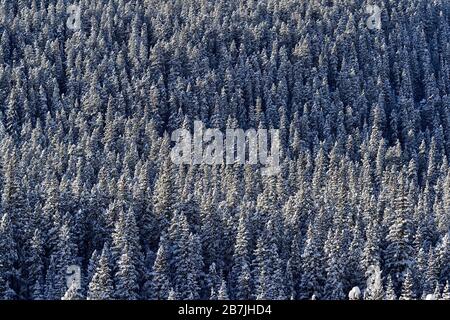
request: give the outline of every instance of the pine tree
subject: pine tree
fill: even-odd
[[[324,298],[328,300],[341,300],[345,299],[345,295],[342,282],[342,269],[341,271],[340,266],[336,261],[334,256],[329,263],[327,270],[327,277],[324,288]]]
[[[111,258],[110,256],[109,247],[106,242],[100,256],[94,273],[88,287],[87,300],[110,300],[114,298],[114,293],[113,282],[111,278],[111,271],[110,262]]]
[[[122,250],[122,253],[120,257],[117,262],[117,271],[114,278],[115,280],[115,298],[121,300],[137,300],[139,296],[138,293],[139,289],[138,278],[138,273],[131,257],[132,253],[127,243]]]
[[[174,193],[175,190],[172,175],[172,165],[170,159],[166,159],[163,163],[156,181],[155,187],[153,195],[153,211],[158,223],[158,230],[163,231],[166,229],[174,211],[175,207],[175,201],[176,197]]]
[[[0,299],[48,299],[75,298],[104,290],[109,298],[124,297],[161,299],[254,298],[335,299],[356,286],[363,289],[367,270],[374,265],[383,271],[386,299],[430,297],[443,290],[448,299],[450,204],[450,58],[448,1],[391,1],[382,11],[382,32],[368,30],[361,12],[361,1],[99,1],[83,1],[81,30],[66,28],[66,1],[1,1],[0,51]],[[279,129],[281,174],[267,177],[261,165],[211,166],[207,164],[175,166],[170,157],[173,130],[190,130],[195,120],[201,120],[208,128]],[[75,265],[83,269],[79,291],[66,287],[67,268]],[[379,283],[365,288],[367,298],[379,299],[383,293]],[[110,257],[102,259],[101,249],[110,242]],[[404,278],[410,272],[411,286]],[[221,293],[222,279],[227,280]]]
[[[99,258],[100,258],[98,253],[97,250],[94,250],[89,260],[87,271],[87,276],[85,280],[84,279],[85,283],[84,285],[88,287],[90,282],[91,282],[94,275],[98,266]]]
[[[220,288],[217,296],[218,300],[229,300],[227,285],[225,280],[222,280]]]
[[[48,266],[45,279],[44,298],[47,300],[59,300],[61,297],[57,295],[57,291],[55,289],[56,284],[59,279],[57,278],[56,263],[56,261],[54,253],[50,258],[49,266]]]
[[[66,220],[60,229],[59,236],[59,240],[56,247],[54,254],[54,260],[55,266],[54,273],[52,277],[52,285],[53,291],[57,299],[63,297],[66,292],[67,288],[66,277],[67,268],[75,264],[76,248],[72,241],[72,234],[69,225],[70,223],[68,219],[64,219]]]
[[[213,263],[209,268],[209,270],[205,280],[206,282],[206,288],[208,291],[210,299],[211,301],[211,297],[215,297],[217,299],[216,295],[220,286],[220,284],[221,278],[216,269],[216,265]]]
[[[415,299],[415,295],[413,287],[414,285],[413,276],[412,278],[412,274],[408,269],[406,276],[405,280],[404,280],[402,288],[402,292],[399,299],[402,300],[413,300]]]
[[[368,277],[367,281],[367,285],[364,296],[364,300],[383,300],[385,296],[383,289],[382,280],[381,274],[382,274],[381,270],[380,270],[379,266],[370,266],[366,273]],[[396,293],[390,292],[386,294],[386,299],[391,300]],[[392,282],[389,276],[388,283],[388,289],[391,290]]]
[[[388,245],[385,251],[387,272],[393,276],[394,283],[400,281],[403,273],[411,262],[410,258],[412,254],[410,214],[410,201],[407,196],[404,176],[400,176],[400,182],[397,188],[394,200],[394,208],[395,212],[392,223],[389,227],[389,232],[387,236]]]
[[[318,243],[317,242],[317,235],[314,231],[311,225],[308,230],[306,242],[304,250],[302,256],[302,268],[303,272],[301,280],[300,288],[301,292],[301,298],[309,299],[312,295],[316,295],[320,292],[323,281],[323,271],[322,267],[323,263],[323,259],[321,251]]]
[[[151,284],[150,295],[153,299],[160,300],[164,300],[168,298],[170,291],[170,281],[168,249],[168,245],[166,237],[163,235],[161,238],[155,261],[152,270],[152,280]]]
[[[448,280],[450,276],[450,234],[448,231],[443,238],[439,246],[438,245],[437,257],[437,263],[436,267],[440,270],[439,275],[439,281],[441,282],[448,281]],[[435,264],[436,261],[431,261]],[[434,265],[430,265],[431,268]]]
[[[33,237],[30,242],[30,248],[28,254],[27,252],[26,264],[28,267],[28,277],[27,281],[30,287],[30,294],[33,299],[38,299],[39,296],[42,300],[42,287],[44,280],[44,266],[43,262],[44,254],[44,250],[43,243],[40,230],[36,229],[34,233]],[[38,296],[34,296],[35,293]]]
[[[170,269],[174,274],[173,281],[172,279],[177,297],[182,300],[187,299],[191,296],[197,299],[199,292],[199,282],[203,265],[201,258],[198,254],[201,250],[199,246],[198,238],[189,232],[189,226],[186,218],[183,213],[178,213],[173,216],[171,224],[169,228],[168,234],[171,244],[172,252],[171,250]]]
[[[394,290],[393,282],[392,281],[391,276],[388,276],[388,279],[386,289],[386,297],[385,295],[386,300],[397,300],[397,296]]]
[[[257,299],[267,299],[272,300],[281,299],[279,300],[285,299],[285,292],[282,265],[279,255],[275,237],[273,231],[274,226],[270,220],[267,224],[264,234],[258,239],[255,251],[255,258],[253,262],[253,275],[255,283],[255,294]]]
[[[234,250],[233,257],[232,277],[233,295],[236,299],[245,300],[249,299],[251,294],[250,282],[251,278],[250,270],[249,251],[249,243],[248,218],[245,213],[241,213],[238,228]]]
[[[118,220],[115,225],[114,231],[112,235],[113,244],[112,249],[112,257],[115,262],[115,268],[112,268],[116,274],[116,277],[120,266],[124,268],[121,272],[130,272],[133,278],[127,279],[122,279],[126,282],[130,280],[131,288],[124,288],[124,290],[132,290],[128,292],[133,296],[138,292],[134,292],[135,286],[139,286],[141,279],[141,275],[143,267],[142,254],[139,237],[139,233],[135,218],[135,213],[131,208],[126,211],[119,207],[119,215]],[[119,260],[123,259],[123,265]]]
[[[17,249],[15,241],[13,237],[13,228],[9,213],[5,212],[1,218],[0,227],[0,296],[5,298],[10,297],[14,297],[18,294],[11,288],[11,284],[17,279],[17,262],[18,256]]]

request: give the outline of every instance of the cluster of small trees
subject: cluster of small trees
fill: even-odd
[[[365,299],[422,299],[431,294],[436,299],[450,299],[450,167],[450,1],[441,0],[376,0],[382,11],[382,31],[367,29],[365,7],[376,2],[351,0],[80,0],[81,30],[66,29],[68,0],[0,0],[0,299],[312,299],[347,299],[351,289],[359,286]],[[170,133],[177,128],[191,129],[196,119],[214,128],[280,128],[283,167],[279,175],[263,176],[258,165],[174,165],[170,160]],[[81,266],[81,288],[66,286],[66,267],[75,264]],[[381,270],[374,279],[373,270]]]

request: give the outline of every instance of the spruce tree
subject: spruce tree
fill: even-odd
[[[110,300],[114,298],[114,294],[113,281],[111,277],[111,259],[110,254],[109,247],[106,242],[98,261],[93,275],[88,287],[87,300]]]
[[[152,279],[150,291],[150,295],[152,299],[160,300],[164,300],[168,298],[171,289],[170,282],[169,257],[169,249],[166,237],[163,235],[161,238],[155,261],[152,270]]]
[[[402,290],[401,294],[399,298],[401,300],[414,300],[415,298],[414,287],[414,283],[412,275],[412,273],[408,270],[404,281],[402,286]]]

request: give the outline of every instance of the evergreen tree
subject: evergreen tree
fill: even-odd
[[[170,282],[168,249],[168,245],[166,237],[162,235],[159,247],[153,267],[152,272],[152,282],[150,290],[150,295],[153,299],[162,300],[167,299],[169,295],[170,291]]]
[[[246,300],[250,299],[251,291],[250,283],[251,279],[250,268],[249,253],[249,243],[250,237],[248,229],[248,218],[246,214],[242,213],[239,220],[238,231],[236,238],[236,243],[234,248],[232,273],[233,281],[233,289],[232,291],[236,299]]]
[[[222,280],[220,288],[217,296],[218,300],[229,300],[227,285],[225,281],[226,280]]]
[[[415,297],[414,288],[414,282],[412,276],[412,274],[408,269],[405,280],[402,287],[402,291],[399,299],[402,300],[413,300]]]
[[[17,294],[11,286],[17,279],[18,274],[17,265],[18,254],[16,244],[13,235],[12,222],[10,218],[10,214],[6,212],[2,216],[0,224],[0,295],[6,299],[7,297],[11,298],[15,298]]]
[[[154,1],[81,1],[81,30],[73,30],[66,25],[65,1],[0,1],[0,299],[52,299],[88,297],[94,299],[253,299],[342,299],[353,287],[364,288],[370,268],[383,269],[384,291],[377,279],[364,290],[367,299],[416,298],[448,297],[450,205],[450,58],[448,1],[387,1],[382,9],[382,32],[367,29],[360,1]],[[269,151],[273,137],[269,130],[280,130],[280,172],[269,176],[266,164],[175,165],[171,158],[173,131],[180,129],[192,133],[193,122],[202,120],[205,128],[218,128],[226,137],[226,129],[241,129],[246,134],[246,159],[251,142],[248,130],[268,130],[268,141],[256,141],[259,154]],[[77,266],[82,270],[81,288],[67,287],[66,272]],[[191,152],[203,154],[208,144],[197,132]]]
[[[392,280],[390,276],[389,275],[386,289],[386,297],[385,295],[386,300],[397,300],[397,296],[395,292]]]
[[[114,278],[115,280],[115,298],[121,300],[137,300],[139,287],[138,280],[138,273],[131,257],[132,254],[128,245],[126,244],[122,251],[122,253],[117,262],[117,271]]]
[[[110,300],[114,298],[114,293],[113,282],[111,278],[111,267],[109,247],[107,243],[105,243],[94,273],[92,278],[88,286],[88,290],[87,297],[88,300]]]

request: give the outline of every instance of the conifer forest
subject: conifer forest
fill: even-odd
[[[450,300],[450,0],[0,0],[0,300],[337,300]],[[196,120],[223,132],[230,128],[279,130],[279,173],[265,176],[261,163],[177,164],[171,157],[173,131],[183,129],[192,133]],[[378,24],[371,24],[371,16],[378,16]]]

